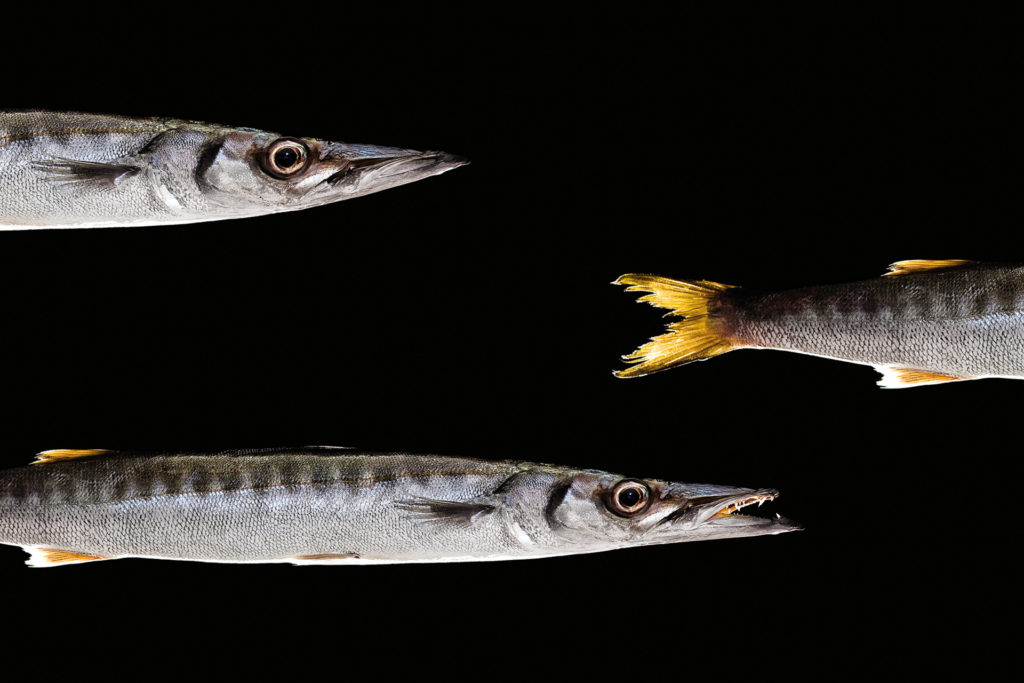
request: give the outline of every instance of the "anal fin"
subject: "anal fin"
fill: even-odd
[[[884,376],[878,381],[878,386],[885,388],[902,388],[973,379],[969,377],[954,376],[913,369],[887,367],[883,366],[874,368]]]
[[[46,567],[67,564],[74,564],[109,559],[113,558],[51,548],[35,547],[23,547],[30,556],[26,563],[29,567]]]
[[[324,554],[302,555],[289,558],[292,563],[296,565],[323,564],[341,564],[360,559],[360,555],[356,553],[328,553]]]

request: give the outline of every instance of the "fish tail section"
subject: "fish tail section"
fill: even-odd
[[[640,377],[681,365],[719,355],[739,346],[725,334],[721,317],[717,313],[723,296],[735,286],[708,281],[686,281],[645,274],[625,274],[613,283],[627,286],[627,291],[648,292],[637,300],[671,311],[666,315],[682,318],[667,325],[667,331],[622,358],[632,365],[614,373],[619,378]]]

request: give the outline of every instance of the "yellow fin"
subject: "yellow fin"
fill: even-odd
[[[901,275],[958,267],[974,263],[974,261],[966,260],[953,259],[949,260],[909,260],[899,261],[889,265],[888,270],[883,276],[890,276]]]
[[[35,460],[30,464],[41,464],[53,462],[113,453],[113,451],[108,449],[55,449],[41,452],[35,455]]]
[[[878,382],[878,386],[885,388],[902,388],[973,379],[968,377],[960,377],[912,369],[885,367],[875,367],[877,371],[881,372],[883,376]]]
[[[34,547],[25,547],[24,550],[31,555],[25,564],[32,567],[43,567],[67,564],[80,563],[101,560],[112,559],[112,558],[50,548]]]
[[[735,345],[720,332],[712,310],[714,301],[733,286],[709,281],[680,281],[653,275],[639,274],[627,274],[618,278],[613,284],[627,285],[627,291],[643,291],[649,293],[637,300],[672,311],[668,315],[684,318],[667,326],[668,332],[657,336],[622,359],[634,365],[614,373],[619,378],[639,377],[693,361],[705,359],[735,349]]]

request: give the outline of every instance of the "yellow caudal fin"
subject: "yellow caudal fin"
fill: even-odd
[[[654,338],[630,354],[622,357],[632,366],[615,372],[616,376],[622,378],[640,377],[694,361],[706,359],[732,350],[736,346],[722,334],[714,316],[716,301],[722,294],[735,286],[708,281],[680,281],[647,274],[625,274],[612,284],[627,285],[627,291],[649,292],[637,300],[671,311],[667,315],[683,318],[667,325],[667,332]]]

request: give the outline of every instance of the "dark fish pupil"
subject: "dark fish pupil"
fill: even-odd
[[[281,168],[291,168],[298,160],[298,154],[293,148],[287,147],[281,149],[276,152],[274,157],[276,165]]]
[[[630,508],[634,506],[639,502],[641,497],[639,492],[634,488],[629,488],[621,491],[620,492],[618,497],[620,505],[625,508]]]

